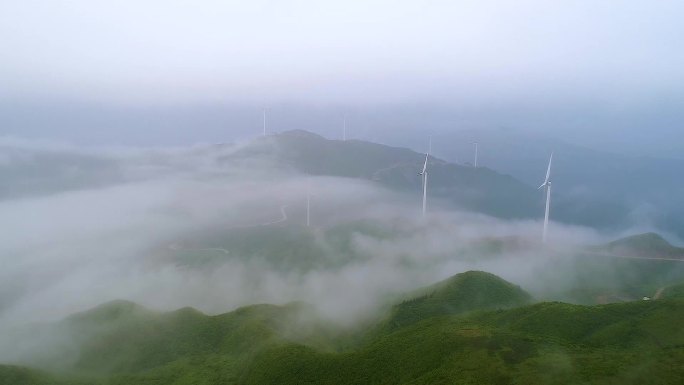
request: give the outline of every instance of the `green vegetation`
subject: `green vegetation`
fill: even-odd
[[[309,306],[297,303],[284,306],[255,305],[217,316],[208,316],[189,308],[167,313],[154,312],[129,302],[116,301],[66,319],[59,325],[80,335],[78,356],[73,365],[53,374],[14,366],[0,366],[0,383],[20,385],[219,384],[631,384],[679,384],[684,375],[684,331],[679,322],[684,316],[684,300],[678,298],[594,306],[585,306],[551,302],[528,305],[529,295],[516,286],[485,272],[467,272],[415,292],[405,301],[394,306],[372,335],[356,344],[342,346],[365,331],[338,331],[316,316]]]
[[[421,168],[425,155],[406,148],[400,148],[356,140],[342,141],[325,139],[321,136],[302,130],[294,130],[260,139],[223,160],[237,162],[251,158],[276,158],[280,167],[295,170],[313,175],[325,175],[370,180],[396,191],[419,193],[421,186],[421,177],[417,175]],[[538,212],[538,197],[533,188],[508,175],[504,175],[484,167],[475,168],[446,162],[437,158],[431,157],[430,166],[430,185],[429,194],[456,207],[506,218],[528,218]]]
[[[70,384],[78,384],[78,382],[63,380],[55,378],[55,377],[41,371],[17,366],[7,365],[0,365],[0,384],[37,385],[45,385],[49,384],[53,385]]]
[[[585,254],[573,257],[559,258],[554,266],[560,272],[556,282],[550,281],[544,298],[551,300],[561,300],[574,303],[587,304],[600,304],[638,300],[644,297],[653,297],[660,288],[672,285],[684,280],[684,263],[676,261],[636,259]]]
[[[563,276],[558,278],[557,282],[552,282],[543,298],[585,304],[600,304],[638,300],[644,297],[653,297],[664,288],[684,281],[684,261],[678,258],[684,255],[684,249],[673,246],[660,236],[653,233],[646,233],[623,238],[604,245],[590,247],[573,255],[562,255],[554,260],[555,271],[561,271]]]
[[[655,258],[669,258],[684,259],[684,248],[676,247],[672,245],[660,235],[655,233],[645,233],[627,237],[610,243],[603,248],[607,252],[620,255],[631,256]]]
[[[465,313],[470,311],[514,307],[528,303],[532,298],[520,288],[490,273],[476,271],[464,272],[436,284],[419,290],[408,299],[393,307],[391,314],[384,326],[387,330],[393,330],[407,326],[422,320],[436,316]]]
[[[223,158],[227,162],[241,162],[247,159],[277,159],[277,167],[287,170],[295,170],[313,175],[326,175],[371,180],[396,191],[420,194],[421,179],[418,175],[425,155],[406,148],[399,148],[357,140],[328,140],[321,136],[302,130],[293,130],[260,138],[238,151]],[[522,152],[526,164],[533,158],[539,158],[521,168],[507,164],[499,164],[492,168],[451,163],[431,156],[430,169],[430,187],[428,194],[455,207],[503,218],[536,218],[543,214],[543,198],[535,189],[544,173],[537,166],[546,162],[549,153],[538,153],[530,158],[526,151],[517,151],[508,158],[517,159]],[[587,180],[587,170],[596,169],[596,162],[589,162],[586,167],[573,168],[572,175],[565,174],[562,179],[570,178],[595,185],[599,191],[609,187],[610,193],[585,194],[580,198],[558,194],[552,202],[555,220],[598,228],[614,230],[630,222],[629,217],[631,210],[628,200],[615,199],[616,192],[629,195],[643,187],[641,183],[634,184],[632,180],[616,189],[614,184],[605,182],[605,175],[592,181]],[[660,226],[679,233],[683,227],[680,219],[670,212],[658,220]],[[595,154],[590,151],[566,148],[580,157],[595,158]],[[510,152],[510,142],[494,150],[490,146],[489,153]],[[501,144],[502,133],[498,133],[488,141],[488,146],[497,143]],[[645,191],[639,191],[636,196],[650,195]],[[530,143],[526,142],[518,148],[528,148]],[[507,170],[504,174],[492,170]],[[621,159],[627,162],[634,161],[629,159]]]
[[[664,298],[673,298],[684,299],[684,284],[679,284],[677,285],[670,286],[668,287],[663,289],[662,296]]]
[[[375,239],[397,239],[405,234],[398,228],[389,228],[384,224],[368,220],[347,222],[323,228],[313,228],[290,223],[279,226],[260,226],[244,228],[236,228],[220,231],[208,229],[187,240],[189,246],[165,251],[177,264],[194,267],[211,267],[224,263],[226,259],[239,258],[245,262],[261,262],[277,270],[292,272],[305,271],[342,266],[351,262],[370,258],[370,255],[359,255],[352,246],[353,238],[360,235],[371,237]]]

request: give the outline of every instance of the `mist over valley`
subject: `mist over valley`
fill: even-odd
[[[475,384],[681,384],[684,373],[684,178],[682,11],[682,2],[490,0],[408,2],[383,0],[351,1],[137,1],[33,0],[0,4],[0,145],[0,385]]]

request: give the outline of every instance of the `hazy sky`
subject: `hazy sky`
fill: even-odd
[[[285,1],[74,0],[27,0],[0,2],[0,129],[13,136],[42,136],[75,140],[94,131],[117,142],[117,130],[129,138],[134,130],[145,130],[142,141],[160,140],[166,133],[177,138],[180,130],[246,125],[220,108],[257,115],[260,108],[291,105],[334,111],[367,111],[419,105],[429,115],[445,111],[462,124],[530,126],[545,129],[556,127],[584,132],[620,128],[624,130],[670,129],[679,122],[684,78],[683,3],[679,1],[608,0],[536,1],[451,0],[447,1]]]

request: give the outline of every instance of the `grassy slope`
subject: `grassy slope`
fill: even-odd
[[[676,259],[684,254],[684,249],[671,245],[662,237],[654,233],[646,233],[627,237],[605,244],[586,248],[586,252],[579,252],[571,258],[558,259],[557,270],[563,272],[566,284],[555,285],[548,292],[547,298],[585,304],[627,301],[640,299],[645,296],[652,297],[662,288],[684,281],[684,263]],[[648,258],[672,258],[676,260],[661,260]]]
[[[218,316],[206,316],[192,309],[158,314],[127,302],[115,302],[69,318],[67,322],[86,334],[80,358],[69,374],[80,381],[23,368],[0,366],[0,382],[19,385],[66,384],[293,384],[458,384],[563,383],[627,384],[632,383],[677,384],[684,375],[684,331],[678,322],[684,317],[684,299],[633,302],[600,306],[583,306],[558,303],[541,303],[504,310],[498,309],[527,301],[528,297],[522,290],[487,273],[468,272],[422,290],[417,303],[405,302],[394,307],[389,320],[399,316],[404,321],[378,334],[366,344],[348,351],[335,351],[331,332],[320,324],[307,321],[308,307],[298,304],[284,306],[256,305]],[[478,292],[489,294],[478,300]],[[477,311],[483,308],[500,310]]]
[[[313,175],[328,175],[371,180],[397,191],[419,193],[422,181],[418,175],[426,155],[408,149],[355,140],[346,141],[328,140],[322,137],[305,131],[294,130],[260,139],[224,159],[228,162],[238,162],[249,157],[275,157],[281,167],[294,169]],[[539,196],[535,193],[534,189],[510,176],[501,174],[484,167],[476,168],[449,163],[431,156],[430,161],[430,185],[429,194],[459,207],[496,216],[508,218],[527,218],[538,211]]]
[[[566,284],[554,286],[547,293],[550,298],[574,303],[591,304],[596,304],[599,296],[605,296],[605,302],[617,302],[640,299],[645,296],[651,297],[662,287],[671,285],[684,280],[684,263],[675,261],[646,260],[589,255],[579,255],[574,258],[560,259],[556,267],[565,275],[560,281]]]
[[[303,226],[292,225],[216,231],[203,231],[188,240],[188,249],[166,251],[171,259],[176,263],[193,267],[210,267],[221,264],[227,259],[240,258],[247,262],[262,262],[272,268],[287,271],[307,271],[323,268],[331,268],[367,259],[373,256],[360,253],[351,246],[353,237],[361,235],[388,242],[404,237],[407,233],[406,228],[370,221],[352,222],[314,230]],[[659,289],[684,281],[684,263],[676,261],[610,257],[610,245],[632,245],[641,249],[653,243],[647,240],[655,238],[648,235],[632,237],[588,249],[588,253],[579,252],[554,261],[559,277],[552,279],[554,272],[546,271],[544,277],[550,281],[543,295],[545,300],[557,300],[574,303],[595,304],[633,300],[654,296]],[[538,252],[534,245],[525,240],[511,238],[488,238],[469,244],[465,251],[452,251],[453,258],[500,258],[508,252]],[[199,248],[223,248],[230,250],[230,254],[214,251],[198,252]],[[648,258],[660,255],[657,251],[642,254]],[[671,245],[669,251],[680,249]]]
[[[657,233],[645,233],[631,236],[614,241],[603,247],[607,252],[620,255],[631,256],[655,258],[675,258],[679,259],[684,258],[684,248],[675,247]]]
[[[663,298],[677,298],[684,299],[684,284],[677,284],[679,285],[675,285],[665,288],[665,289],[662,293]]]
[[[52,375],[38,370],[22,367],[10,365],[0,365],[0,384],[15,385],[47,385],[78,384],[78,382],[59,379]]]
[[[410,325],[421,320],[435,316],[465,313],[469,311],[511,307],[523,305],[530,301],[531,297],[520,288],[492,274],[479,271],[471,271],[464,273],[458,274],[441,282],[417,291],[406,300],[399,304],[394,306],[389,317],[384,324],[385,331],[393,330]]]
[[[407,149],[356,140],[343,141],[326,139],[318,135],[299,130],[295,130],[258,139],[243,149],[225,158],[228,162],[238,162],[251,157],[265,157],[278,160],[279,167],[297,170],[316,175],[331,175],[374,180],[394,190],[419,193],[422,180],[417,175],[425,155]],[[543,176],[543,169],[533,167],[526,170],[537,170],[534,184],[524,183],[513,177],[485,167],[476,168],[447,162],[437,158],[431,158],[429,194],[457,207],[505,218],[532,218],[543,213],[543,197],[533,189]],[[628,222],[629,206],[624,202],[599,195],[577,200],[575,196],[565,196],[561,193],[552,200],[554,218],[564,222],[614,230]],[[668,217],[664,225],[681,229],[681,222]],[[545,154],[536,165],[544,165],[549,156]],[[633,186],[620,191],[634,190]],[[580,178],[586,182],[586,174]]]
[[[400,229],[388,228],[384,225],[373,221],[355,221],[328,227],[314,229],[294,224],[279,226],[264,226],[216,231],[208,230],[200,232],[187,239],[188,249],[184,249],[167,251],[172,259],[179,264],[194,267],[219,265],[227,259],[240,258],[246,262],[261,261],[273,268],[289,272],[314,270],[319,268],[340,266],[370,256],[357,254],[352,246],[352,239],[360,234],[378,239],[396,239],[404,234]],[[220,248],[229,250],[229,255],[209,249],[205,248]],[[197,251],[204,248],[205,252]],[[327,246],[332,246],[332,252]]]
[[[465,317],[447,316],[430,318],[380,338],[368,346],[356,352],[344,354],[323,354],[298,346],[286,346],[264,352],[247,377],[252,384],[289,383],[349,384],[368,383],[439,384],[579,383],[618,384],[664,383],[677,384],[684,372],[679,363],[684,357],[684,335],[674,320],[684,316],[684,301],[657,301],[653,302],[638,302],[598,307],[589,307],[556,303],[546,303],[509,310],[482,313]]]
[[[319,323],[309,321],[311,309],[305,305],[296,303],[284,306],[264,305],[255,305],[217,316],[207,316],[190,307],[167,313],[154,312],[132,303],[124,301],[115,301],[70,317],[62,321],[60,331],[73,335],[79,345],[79,354],[72,367],[66,368],[70,378],[76,378],[85,383],[122,383],[197,384],[236,383],[242,368],[246,366],[256,351],[288,343],[303,343],[323,350],[327,348],[328,330]],[[57,382],[55,378],[42,373],[22,368],[0,366],[0,383],[7,381],[18,384],[51,384]],[[63,383],[73,383],[65,377]]]

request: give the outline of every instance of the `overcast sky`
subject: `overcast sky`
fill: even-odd
[[[496,1],[490,0],[409,1],[369,0],[361,1],[163,0],[24,0],[0,2],[0,129],[7,135],[90,141],[140,142],[199,141],[224,126],[239,132],[251,129],[249,115],[258,116],[252,121],[258,126],[260,109],[296,106],[304,116],[309,109],[335,116],[339,112],[365,114],[375,110],[387,113],[421,110],[426,120],[451,119],[455,125],[511,126],[584,133],[653,130],[675,136],[681,116],[684,75],[683,23],[684,2],[629,0]],[[191,128],[196,134],[178,134]]]

